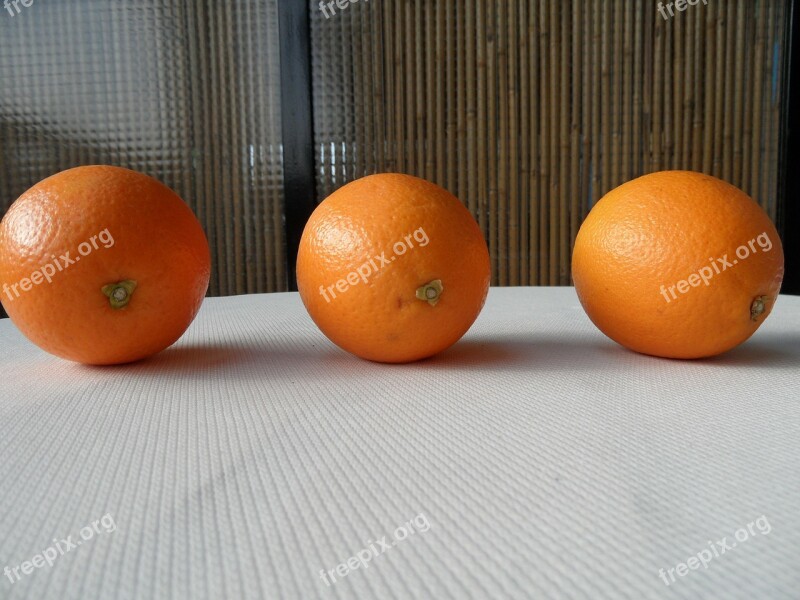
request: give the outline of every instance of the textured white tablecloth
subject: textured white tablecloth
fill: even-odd
[[[771,317],[748,343],[714,360],[683,362],[638,356],[612,343],[591,325],[571,288],[492,289],[484,312],[464,340],[439,357],[419,364],[392,366],[364,362],[337,349],[314,327],[295,293],[207,300],[195,324],[175,347],[146,362],[125,367],[89,368],[52,358],[26,342],[7,320],[0,322],[0,568],[18,566],[62,538],[80,539],[80,529],[110,513],[117,530],[97,529],[92,538],[14,583],[0,574],[0,598],[210,598],[800,598],[800,298],[781,296]],[[331,585],[320,577],[383,536],[390,542],[397,527],[422,514],[431,528],[412,535]],[[755,528],[749,538],[667,586],[658,574],[697,554],[762,516],[768,533]]]

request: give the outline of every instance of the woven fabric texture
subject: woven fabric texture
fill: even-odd
[[[717,359],[686,362],[656,359],[631,353],[609,341],[589,323],[571,288],[492,289],[484,313],[461,342],[437,358],[411,365],[380,365],[359,360],[332,346],[313,325],[295,293],[207,299],[196,322],[176,346],[142,364],[95,369],[51,358],[26,342],[7,320],[0,323],[0,568],[16,567],[68,536],[83,543],[14,582],[0,573],[0,599],[34,599],[456,598],[798,598],[800,577],[800,297],[780,297],[773,314],[750,342]],[[659,575],[725,539],[736,545],[667,585]],[[394,544],[342,577],[335,569],[383,537]],[[89,540],[81,536],[99,520]],[[747,540],[734,537],[744,528]]]

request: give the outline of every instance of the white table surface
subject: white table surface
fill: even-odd
[[[62,538],[80,539],[80,529],[110,513],[117,530],[98,529],[89,540],[14,583],[0,573],[0,598],[212,598],[800,598],[800,297],[781,296],[770,318],[749,342],[719,358],[687,363],[632,354],[606,338],[590,324],[571,288],[492,289],[484,313],[461,342],[437,358],[411,365],[380,365],[359,360],[337,349],[316,329],[294,293],[207,300],[196,322],[177,345],[143,364],[107,368],[86,367],[52,358],[26,342],[8,320],[0,321],[0,568],[18,566]],[[328,586],[320,577],[369,545],[420,514],[429,525]],[[752,527],[747,539],[667,586],[659,575],[724,539],[761,517],[762,529]]]

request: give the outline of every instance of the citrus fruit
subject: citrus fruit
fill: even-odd
[[[28,339],[50,354],[78,362],[99,365],[131,362],[155,354],[175,342],[194,319],[208,287],[210,268],[209,247],[202,228],[189,207],[168,187],[141,173],[110,166],[84,166],[64,171],[45,179],[24,193],[10,208],[0,223],[0,298],[9,317]]]
[[[298,290],[310,316],[328,338],[345,350],[368,360],[393,363],[414,361],[434,355],[458,341],[479,315],[487,295],[490,279],[490,264],[488,250],[478,225],[470,213],[456,197],[433,183],[404,174],[379,174],[358,179],[337,190],[318,206],[305,227],[300,244],[297,265]]]
[[[572,263],[574,284],[580,300],[592,322],[605,334],[627,348],[650,355],[674,358],[696,358],[713,356],[733,348],[750,337],[770,313],[778,295],[783,275],[783,252],[778,233],[764,210],[741,190],[712,176],[686,171],[664,171],[643,176],[613,189],[598,202],[581,226],[575,243]]]

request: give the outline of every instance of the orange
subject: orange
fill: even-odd
[[[173,344],[184,332],[197,313],[208,286],[210,270],[210,251],[202,228],[189,207],[172,190],[148,176],[122,168],[106,166],[84,166],[58,173],[33,186],[12,205],[0,224],[0,298],[10,318],[30,341],[56,356],[83,363],[101,365],[131,362],[154,354]]]
[[[778,296],[783,275],[784,256],[778,233],[766,213],[746,193],[723,181],[707,175],[684,171],[667,171],[646,175],[615,188],[599,201],[582,224],[575,243],[572,266],[574,283],[581,303],[594,324],[610,338],[637,352],[669,358],[696,358],[712,356],[727,351],[748,339],[768,316]]]
[[[418,178],[401,174],[379,174],[362,178],[343,186],[320,204],[310,218],[301,237],[297,265],[297,278],[300,295],[311,317],[327,337],[343,349],[368,360],[392,363],[415,361],[434,355],[458,341],[477,318],[485,301],[490,281],[490,264],[488,250],[479,228],[471,214],[457,198],[439,186]]]

